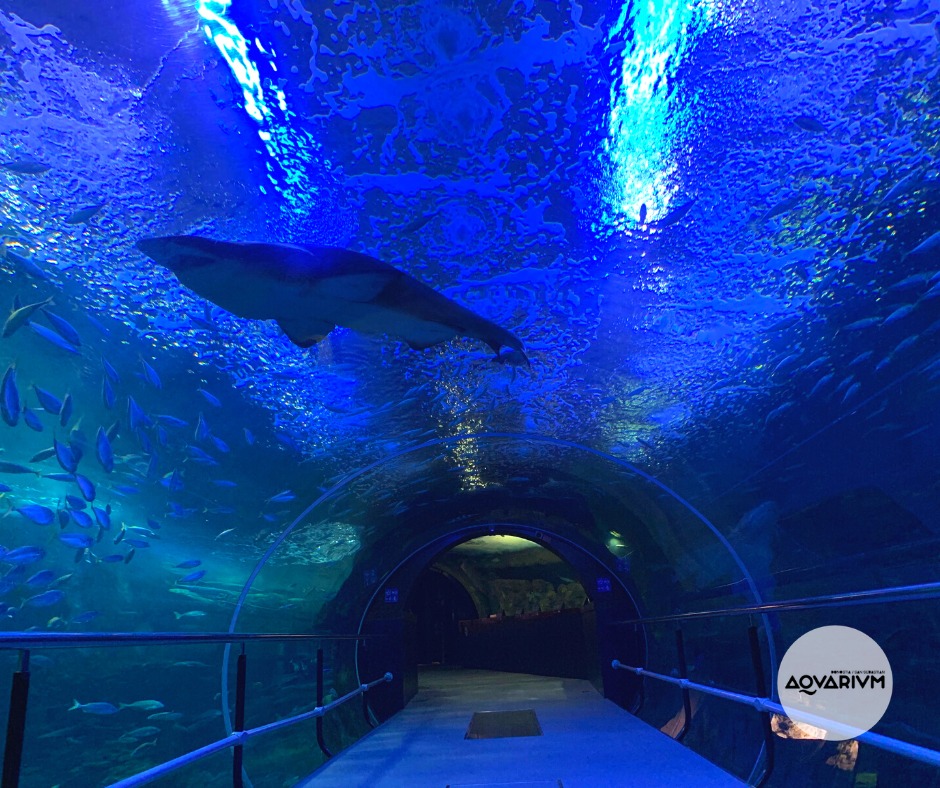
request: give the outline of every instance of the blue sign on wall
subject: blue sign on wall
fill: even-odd
[[[399,600],[399,589],[390,587],[385,589],[384,595],[384,599],[386,603],[397,603]]]
[[[609,578],[597,578],[596,583],[596,588],[597,592],[602,593],[611,592],[611,582]]]

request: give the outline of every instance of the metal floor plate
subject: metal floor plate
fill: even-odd
[[[460,784],[450,784],[445,788],[564,788],[563,784],[561,780],[545,780],[541,781],[512,782]]]
[[[542,736],[542,730],[534,710],[526,710],[474,712],[464,739],[482,739],[533,736]]]

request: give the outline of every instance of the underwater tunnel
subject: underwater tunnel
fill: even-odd
[[[363,786],[611,786],[724,785],[844,787],[940,786],[940,720],[937,712],[940,575],[940,168],[940,2],[780,2],[350,0],[0,0],[0,408],[0,719],[5,725],[2,786]]]

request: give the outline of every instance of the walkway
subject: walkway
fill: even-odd
[[[420,691],[405,709],[332,760],[299,785],[305,788],[491,788],[558,788],[560,782],[563,788],[644,788],[693,785],[697,788],[741,788],[744,784],[680,744],[601,697],[588,681],[478,670],[441,669],[420,673]],[[540,736],[481,739],[464,739],[473,712],[534,709],[544,734]]]

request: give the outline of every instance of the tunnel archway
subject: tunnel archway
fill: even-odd
[[[462,540],[498,530],[550,542],[556,549],[571,547],[570,559],[589,555],[594,576],[586,585],[602,580],[605,588],[630,597],[631,608],[645,616],[666,615],[706,604],[729,606],[764,602],[766,541],[774,532],[757,528],[739,534],[725,522],[721,529],[658,477],[618,457],[569,440],[522,433],[457,435],[394,451],[384,458],[339,477],[275,538],[251,572],[235,606],[229,630],[250,627],[262,631],[269,622],[252,609],[262,609],[268,583],[276,583],[282,556],[294,561],[336,549],[347,557],[342,561],[318,569],[318,577],[330,579],[318,592],[323,601],[319,608],[299,607],[281,615],[296,616],[295,627],[347,633],[353,620],[361,622],[381,589],[404,564],[426,565],[427,559]],[[598,636],[601,685],[609,696],[628,706],[634,701],[625,673],[604,677],[613,657],[665,673],[676,670],[675,634],[669,627],[619,626],[627,605],[611,605],[610,636]],[[745,633],[732,621],[692,632],[691,667],[725,677],[750,668]],[[676,701],[669,693],[645,695],[641,714],[655,719],[676,714]],[[415,687],[404,673],[405,655],[381,668],[402,676],[402,685],[389,688],[388,708],[398,707]],[[775,633],[761,613],[754,620],[762,625],[764,650],[771,675],[777,671]],[[749,715],[706,708],[704,727],[709,714],[724,715],[727,727],[751,736]],[[222,662],[223,718],[227,722],[228,652]],[[353,677],[362,682],[371,678],[363,668],[375,669],[357,654]],[[746,548],[749,561],[756,561],[755,575],[735,546]],[[324,535],[342,534],[342,543],[324,544]],[[402,635],[390,627],[386,635],[394,639]],[[336,656],[347,664],[351,654]],[[424,551],[424,564],[414,559]]]
[[[403,559],[385,581],[376,588],[363,614],[358,631],[364,635],[382,638],[380,649],[370,648],[368,641],[357,651],[357,669],[360,676],[370,675],[379,663],[389,665],[395,678],[370,699],[377,718],[383,719],[403,707],[416,693],[418,686],[415,622],[409,618],[406,602],[413,594],[421,578],[440,557],[459,545],[484,537],[502,535],[524,539],[551,551],[572,568],[585,589],[589,589],[590,610],[574,624],[583,630],[585,645],[584,664],[576,668],[606,696],[626,708],[638,703],[638,684],[631,675],[611,669],[610,662],[619,654],[634,661],[647,662],[647,644],[643,630],[621,628],[617,622],[639,615],[639,608],[627,584],[611,575],[599,558],[559,534],[529,526],[503,522],[463,529],[435,539]],[[559,673],[559,666],[571,667],[572,660],[565,655],[533,654],[521,662],[491,660],[487,666],[509,668],[525,665],[532,672]],[[563,648],[557,637],[572,621],[563,621],[556,627],[523,626],[520,638],[533,637],[532,647]],[[507,641],[497,638],[487,646],[507,645]],[[514,655],[503,655],[511,661]]]

